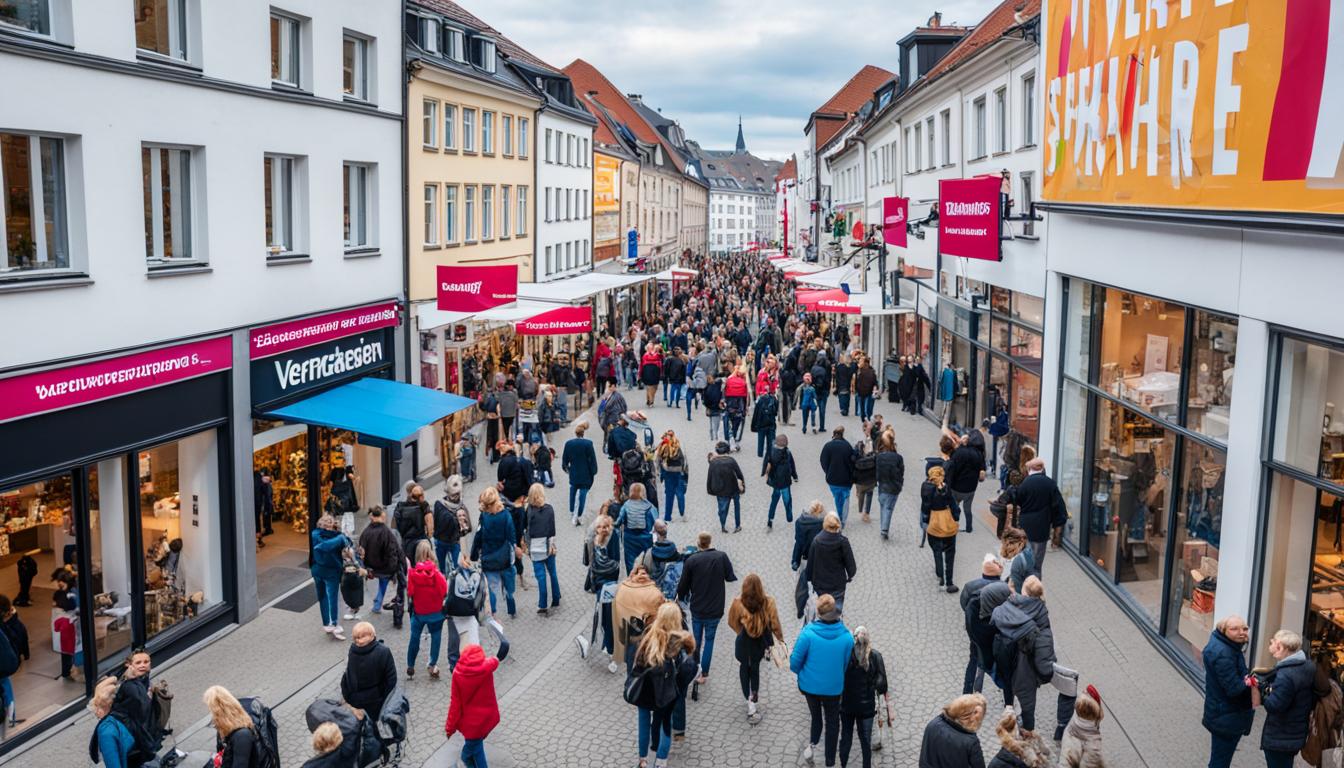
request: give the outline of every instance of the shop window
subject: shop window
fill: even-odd
[[[1093,320],[1093,300],[1094,290],[1091,284],[1080,281],[1068,281],[1067,286],[1067,301],[1062,368],[1063,372],[1082,381],[1088,381],[1090,368]]]
[[[1012,295],[1012,318],[1039,327],[1044,325],[1044,299],[1015,291]]]
[[[1133,404],[1162,420],[1174,422],[1178,419],[1180,374],[1185,330],[1185,307],[1144,295],[1106,288],[1101,331],[1101,363],[1098,386],[1110,394]]]
[[[99,671],[111,670],[129,651],[133,642],[131,616],[133,612],[135,591],[132,586],[131,560],[127,556],[131,549],[131,517],[126,512],[126,475],[124,458],[118,457],[90,466],[87,474],[89,509],[88,515],[91,575],[94,612],[94,634],[97,645],[96,655]]]
[[[1283,339],[1278,377],[1278,396],[1274,417],[1274,440],[1273,459],[1339,485],[1344,485],[1344,351],[1296,339]]]
[[[193,239],[193,153],[190,149],[148,145],[142,145],[142,164],[146,257],[150,268],[194,260]]]
[[[1006,316],[1011,315],[1011,300],[1012,292],[1003,288],[992,286],[990,289],[990,300],[991,308],[994,313]]]
[[[1233,388],[1233,376],[1237,335],[1237,322],[1235,318],[1198,310],[1194,313],[1191,365],[1188,377],[1187,426],[1195,431],[1225,442],[1228,436]]]
[[[439,364],[438,345],[438,337],[436,333],[430,332],[420,332],[420,386],[432,389],[440,389],[438,369]]]
[[[1066,538],[1075,542],[1073,527],[1076,521],[1083,517],[1080,513],[1087,508],[1083,503],[1085,479],[1086,428],[1089,396],[1079,384],[1066,380],[1062,389],[1059,408],[1060,417],[1059,440],[1054,474],[1068,509],[1075,513],[1067,525]],[[1078,543],[1085,554],[1088,550],[1090,536]]]
[[[1039,435],[1041,376],[1018,366],[1012,366],[1013,380],[1011,395],[1010,424],[1013,429],[1023,434],[1034,445],[1038,443]]]
[[[1310,654],[1316,658],[1327,658],[1334,668],[1344,668],[1344,537],[1341,532],[1341,498],[1283,474],[1271,472],[1271,487],[1264,529],[1261,604],[1254,626],[1256,664],[1273,664],[1268,652],[1268,639],[1281,627],[1301,633],[1310,645]]]
[[[0,133],[0,209],[4,210],[0,223],[0,238],[5,243],[6,258],[0,273],[42,270],[65,269],[70,267],[66,198],[66,179],[64,163],[64,140],[27,134]],[[0,1],[0,11],[4,11],[4,3]]]
[[[1161,617],[1169,501],[1172,490],[1171,475],[1176,436],[1143,415],[1107,400],[1098,400],[1093,472],[1088,520],[1089,554],[1095,565],[1123,589],[1156,628]]]
[[[50,7],[50,0],[0,0],[0,26],[14,27],[41,35],[52,35],[52,11]]]
[[[1167,637],[1195,663],[1213,628],[1213,611],[1217,584],[1226,463],[1225,452],[1187,439],[1184,446],[1182,481],[1176,506],[1176,520],[1173,529],[1175,562],[1171,582]]]
[[[282,258],[293,254],[301,248],[297,235],[298,208],[297,201],[301,193],[301,158],[289,156],[267,155],[264,159],[264,187],[265,233],[268,258]]]
[[[1043,341],[1042,334],[1028,329],[1022,326],[1014,325],[1011,330],[1011,345],[1009,353],[1017,362],[1039,367],[1041,363]]]
[[[187,44],[188,0],[135,0],[134,17],[136,44],[138,50],[183,61],[188,59]]]
[[[1009,354],[1012,346],[1012,327],[1008,321],[994,317],[991,322],[991,328],[989,344],[993,349],[1004,354]]]

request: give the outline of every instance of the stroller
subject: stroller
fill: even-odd
[[[634,473],[624,470],[620,458],[615,461],[613,467],[613,477],[614,481],[613,496],[622,503],[628,498],[630,485],[636,482],[643,482],[646,488],[647,498],[653,505],[658,507],[656,477],[653,460],[654,452],[654,434],[652,429],[643,418],[643,413],[633,412],[627,415],[630,430],[642,430],[644,462],[644,466]],[[636,473],[639,476],[628,476]]]
[[[399,684],[388,696],[383,705],[381,716],[375,722],[366,717],[360,717],[345,703],[332,699],[317,699],[307,709],[305,715],[309,732],[315,731],[324,722],[334,723],[340,729],[343,739],[339,751],[343,764],[366,768],[373,766],[399,767],[406,753],[407,717],[410,706]]]

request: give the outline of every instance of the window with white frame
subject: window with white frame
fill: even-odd
[[[371,42],[364,38],[347,32],[343,39],[343,94],[349,98],[365,101],[372,101],[368,71]]]
[[[427,17],[419,17],[417,21],[419,26],[419,45],[422,50],[431,53],[436,53],[440,52],[441,24],[437,18]]]
[[[942,141],[941,152],[941,161],[944,166],[951,165],[951,114],[950,109],[946,109],[941,112],[941,137]]]
[[[553,163],[553,129],[547,128],[544,135],[545,137],[544,162],[548,163]]]
[[[987,125],[986,102],[985,97],[982,96],[974,100],[972,109],[973,117],[973,148],[974,158],[981,158],[987,156]]]
[[[516,225],[515,236],[526,236],[527,232],[527,197],[528,187],[520,185],[516,187],[517,207]]]
[[[188,62],[188,0],[134,0],[134,23],[137,51]],[[46,2],[37,3],[18,0],[0,0],[0,23],[23,23],[11,16],[14,6],[27,6],[31,8],[46,6]]]
[[[564,259],[563,269],[567,270],[572,267],[573,256],[572,252],[573,248],[573,242],[566,242],[564,245],[565,254]]]
[[[445,102],[443,106],[444,119],[443,120],[443,149],[446,151],[456,149],[456,131],[457,109],[455,105]]]
[[[493,229],[494,223],[494,185],[481,185],[481,240],[492,240],[494,233]]]
[[[518,117],[518,140],[517,157],[520,159],[527,159],[529,152],[528,135],[529,123],[529,119],[522,117]]]
[[[475,54],[473,64],[487,72],[494,73],[496,70],[496,45],[494,41],[486,38],[478,37],[472,41]]]
[[[554,258],[553,253],[553,247],[549,245],[545,247],[545,274],[551,274],[555,272]]]
[[[422,110],[422,128],[423,134],[422,141],[424,148],[437,148],[438,110],[438,100],[424,99]]]
[[[476,110],[472,108],[462,108],[462,149],[466,152],[476,152]]]
[[[935,118],[931,116],[926,119],[925,125],[927,148],[927,154],[926,161],[928,170],[936,167],[935,141]]]
[[[501,120],[500,131],[503,142],[502,154],[506,156],[511,156],[514,154],[513,119],[512,115],[501,115]]]
[[[465,39],[464,32],[459,29],[449,27],[445,29],[443,37],[444,48],[442,54],[448,58],[461,63],[465,63]]]
[[[1024,76],[1022,82],[1023,103],[1022,124],[1023,146],[1032,146],[1036,145],[1035,130],[1036,79],[1034,72]]]
[[[475,242],[476,238],[475,234],[476,230],[475,217],[476,207],[476,187],[473,185],[465,185],[463,189],[464,191],[464,240],[467,244]]]
[[[500,231],[500,238],[505,239],[509,238],[511,233],[510,222],[511,224],[511,187],[508,185],[501,185],[500,190],[500,212],[501,216]]]
[[[483,154],[494,154],[493,138],[495,119],[495,112],[488,110],[482,110],[481,115],[481,150]]]
[[[372,245],[372,195],[373,169],[370,165],[357,163],[344,163],[344,244],[347,249],[365,248]]]
[[[301,157],[269,154],[264,157],[264,185],[265,231],[268,257],[281,258],[297,252],[300,246],[297,229],[299,221],[298,200],[300,196],[300,169]]]
[[[1006,88],[999,88],[994,93],[995,117],[995,152],[1006,152],[1008,148],[1008,130],[1007,97]]]
[[[914,155],[912,167],[915,171],[923,168],[922,155],[923,146],[922,137],[922,124],[916,123],[914,127],[913,141],[914,147]]]
[[[271,76],[273,83],[299,88],[302,87],[301,55],[302,23],[299,19],[273,10],[270,16],[271,48]]]
[[[142,147],[142,164],[146,254],[148,264],[152,267],[194,260],[193,205],[192,149],[145,144]]]
[[[573,166],[577,165],[576,160],[576,137],[571,134],[566,134],[566,165]]]
[[[0,0],[0,27],[16,28],[40,35],[51,36],[53,26],[50,0]]]
[[[445,244],[455,244],[458,240],[458,226],[457,221],[458,209],[457,204],[458,186],[454,184],[444,184],[444,202]]]
[[[423,244],[429,246],[439,245],[438,204],[438,184],[425,184],[424,189],[424,223]]]

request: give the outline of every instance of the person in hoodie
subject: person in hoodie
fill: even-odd
[[[1089,685],[1084,695],[1079,696],[1074,706],[1074,712],[1064,732],[1060,747],[1059,765],[1065,768],[1106,768],[1100,726],[1104,713],[1099,695],[1094,687]]]
[[[643,355],[640,364],[640,379],[646,390],[646,407],[652,407],[662,375],[663,356],[657,344],[650,344]]]
[[[927,724],[922,737],[918,768],[981,768],[985,765],[983,751],[979,740],[978,731],[987,712],[987,702],[981,694],[963,694],[950,702],[941,712]]]
[[[1266,715],[1262,732],[1261,747],[1268,768],[1291,768],[1296,755],[1306,743],[1316,696],[1313,689],[1315,666],[1302,651],[1302,637],[1293,631],[1281,629],[1271,637],[1268,650],[1277,662],[1270,673],[1253,675],[1252,704],[1264,707]]]
[[[843,527],[847,518],[850,497],[854,480],[855,451],[845,438],[843,425],[834,429],[831,440],[824,445],[820,453],[820,465],[824,472],[826,482],[833,497],[836,512]]]
[[[841,735],[839,745],[840,764],[845,767],[849,762],[853,736],[857,731],[863,768],[872,768],[872,727],[879,699],[886,695],[888,687],[885,666],[882,655],[872,647],[868,630],[860,625],[853,632],[854,644],[851,658],[845,672],[845,682],[841,702]]]
[[[433,546],[425,539],[416,546],[415,563],[408,575],[407,595],[411,603],[411,632],[407,652],[406,677],[413,678],[423,630],[428,630],[431,642],[427,670],[431,678],[439,679],[438,662],[444,618],[443,605],[447,592],[447,583],[443,574],[436,566]]]
[[[856,563],[850,543],[841,531],[840,517],[830,512],[824,519],[822,531],[816,535],[812,542],[808,556],[808,576],[813,590],[818,596],[825,595],[831,596],[840,610],[842,610],[848,582],[852,580],[856,572]]]
[[[776,437],[778,410],[778,400],[770,389],[758,394],[753,410],[751,421],[751,430],[757,434],[758,457],[763,458]]]
[[[644,567],[652,580],[662,588],[664,575],[671,564],[682,561],[684,556],[678,549],[675,543],[668,538],[668,523],[662,520],[655,521],[653,530],[654,534],[653,544],[641,554],[638,563]]]
[[[628,499],[624,502],[614,523],[615,528],[622,530],[624,561],[627,573],[631,571],[637,558],[653,544],[653,532],[657,514],[657,508],[647,500],[645,485],[637,482],[630,486]]]
[[[706,477],[706,492],[717,499],[718,513],[721,525],[721,532],[727,533],[726,521],[730,504],[733,508],[735,524],[734,532],[741,531],[741,494],[744,490],[745,478],[735,459],[729,455],[729,444],[725,441],[718,441],[715,447],[715,453],[709,456]]]
[[[661,605],[666,602],[664,595],[641,565],[637,564],[628,577],[618,586],[612,605],[612,621],[615,632],[613,647],[613,660],[608,670],[614,674],[617,670],[616,660],[621,660],[625,665],[627,672],[632,668],[633,654],[640,640],[639,630],[652,622]]]
[[[479,563],[490,588],[489,601],[492,614],[496,611],[498,595],[502,592],[506,598],[507,611],[510,617],[516,616],[516,606],[514,596],[515,582],[512,564],[515,555],[521,557],[521,553],[516,552],[518,539],[511,515],[507,513],[496,489],[488,486],[479,496],[480,517],[469,555],[470,560]]]
[[[1251,699],[1251,689],[1247,682],[1249,671],[1243,652],[1250,636],[1247,622],[1239,615],[1230,615],[1217,622],[1208,642],[1201,653],[1205,674],[1205,696],[1202,723],[1211,736],[1209,768],[1229,768],[1238,743],[1242,737],[1250,733],[1254,717]]]
[[[681,348],[674,348],[672,354],[663,363],[663,377],[666,390],[664,396],[665,404],[676,408],[680,408],[686,377],[687,359],[685,354]]]
[[[774,445],[764,459],[760,476],[767,478],[767,485],[772,489],[772,493],[767,522],[767,529],[772,531],[776,508],[782,498],[787,522],[792,523],[793,519],[791,486],[798,478],[796,465],[788,446],[788,438],[784,435],[779,435],[774,438]]]
[[[880,534],[884,541],[889,539],[890,526],[895,506],[904,484],[904,461],[897,449],[894,431],[888,428],[882,432],[877,443],[876,465]]]
[[[1044,601],[1044,587],[1035,576],[1027,578],[1022,595],[1014,595],[993,610],[991,615],[997,634],[994,643],[995,664],[1001,683],[1008,686],[1007,703],[1017,702],[1021,712],[1024,735],[1034,734],[1036,701],[1038,688],[1052,678],[1056,659],[1048,613]]]
[[[581,421],[575,427],[575,436],[564,444],[562,452],[562,470],[567,473],[569,481],[569,511],[572,522],[575,526],[581,525],[581,519],[585,511],[587,498],[598,470],[596,454],[592,440],[585,437],[588,426],[588,421]]]
[[[550,608],[559,608],[561,596],[556,566],[556,529],[554,508],[546,501],[544,485],[534,482],[529,489],[524,517],[525,523],[523,537],[537,583],[539,615],[548,615]],[[547,580],[549,576],[550,605],[547,604],[548,596]]]
[[[359,622],[352,629],[352,644],[348,650],[347,665],[340,684],[342,699],[350,706],[364,711],[366,716],[377,721],[388,695],[397,687],[397,675],[392,651],[377,637],[375,627],[370,622]]]
[[[798,687],[808,703],[810,718],[809,740],[802,753],[803,760],[811,764],[817,747],[825,736],[824,754],[826,766],[835,766],[839,731],[839,709],[845,682],[846,671],[854,646],[854,638],[841,619],[841,610],[832,595],[824,594],[817,599],[817,620],[803,626],[790,657],[790,670],[797,675]]]
[[[433,507],[433,539],[438,569],[445,574],[461,560],[461,549],[460,540],[465,531],[461,521],[469,517],[462,499],[462,479],[460,475],[450,475],[445,482],[445,498],[435,503]]]
[[[1039,736],[1027,738],[1019,731],[1017,717],[1012,707],[1006,707],[995,730],[1002,747],[989,764],[988,768],[1048,768],[1050,763],[1050,752]]]
[[[813,500],[808,506],[804,513],[799,516],[794,525],[794,543],[791,561],[791,569],[797,572],[810,553],[811,546],[815,538],[822,530],[825,513],[823,505],[818,501]]]
[[[701,394],[701,399],[705,407],[705,413],[709,421],[711,441],[718,441],[723,427],[724,402],[723,387],[721,380],[714,372],[707,373],[707,382]]]
[[[988,671],[983,661],[992,655],[993,624],[980,618],[980,595],[983,589],[993,584],[1001,584],[1002,566],[994,554],[987,554],[983,560],[981,576],[966,583],[961,591],[960,602],[964,619],[964,625],[969,641],[969,657],[964,676],[963,693],[981,692],[984,674]],[[988,649],[988,653],[982,654],[981,648]]]
[[[336,517],[323,513],[310,535],[311,540],[312,562],[310,569],[317,592],[323,631],[338,640],[345,640],[345,636],[339,624],[340,615],[338,605],[339,586],[344,562],[342,552],[354,545],[339,529]]]
[[[396,579],[404,557],[396,534],[386,524],[386,511],[381,505],[375,505],[369,512],[369,523],[361,533],[358,540],[358,551],[366,567],[379,582],[373,602],[372,612],[376,614],[381,613],[388,584]]]
[[[460,754],[460,761],[469,768],[487,768],[484,741],[500,721],[493,675],[503,657],[487,657],[480,644],[470,644],[465,647],[452,675],[449,707],[445,724],[445,734],[448,739],[460,731],[465,741]]]

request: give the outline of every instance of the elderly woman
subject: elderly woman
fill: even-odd
[[[987,701],[983,695],[974,693],[961,695],[948,704],[939,715],[929,722],[924,731],[921,746],[919,764],[922,768],[978,768],[985,765],[983,751],[977,733],[986,713]]]
[[[317,592],[323,631],[340,640],[346,640],[339,623],[340,615],[338,605],[339,588],[344,562],[342,552],[353,546],[352,541],[341,532],[336,519],[331,514],[323,514],[310,534],[312,546],[312,559],[310,570]]]

